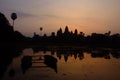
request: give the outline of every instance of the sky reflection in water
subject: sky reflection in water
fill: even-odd
[[[87,51],[82,49],[76,50],[65,50],[67,49],[61,50],[52,50],[32,48],[28,48],[23,50],[21,55],[13,59],[12,63],[9,66],[2,79],[5,80],[59,80],[81,80],[120,80],[120,76],[119,78],[120,72],[120,51],[116,52],[116,51],[102,50],[89,50]],[[52,67],[46,65],[42,59],[46,59],[43,56],[45,55],[49,55],[57,59],[57,73],[54,68],[50,68]],[[33,59],[31,60],[38,60],[35,62],[31,64],[33,65],[27,66],[25,73],[23,73],[23,68],[20,66],[22,65],[21,60],[25,56],[35,56],[31,58]],[[114,52],[114,56],[113,54]],[[38,57],[35,57],[36,56]],[[37,63],[38,62],[40,63]]]

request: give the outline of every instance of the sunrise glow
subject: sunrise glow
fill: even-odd
[[[87,34],[91,34],[93,32],[104,33],[110,30],[113,33],[119,33],[120,31],[120,22],[119,24],[120,18],[120,11],[119,6],[120,0],[1,0],[0,3],[0,11],[6,15],[10,22],[11,24],[12,22],[11,18],[10,20],[10,15],[12,12],[16,12],[18,16],[18,18],[16,21],[15,26],[15,30],[18,30],[24,34],[28,36],[32,36],[34,32],[39,33],[40,33],[39,28],[42,27],[43,27],[43,34],[45,33],[49,35],[52,32],[56,32],[61,26],[64,31],[65,26],[68,25],[71,31],[72,29],[73,33],[75,29],[78,29],[79,32],[82,31]]]

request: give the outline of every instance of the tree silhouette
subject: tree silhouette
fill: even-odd
[[[40,32],[43,30],[43,29],[44,28],[40,27]],[[42,35],[42,33],[39,34]]]
[[[17,19],[17,14],[16,13],[12,13],[11,16],[12,21],[13,19],[13,28],[14,26],[14,20]]]
[[[44,28],[40,27],[40,31],[44,30],[42,29]]]
[[[0,41],[5,42],[9,42],[13,40],[13,33],[14,35],[13,27],[10,25],[8,20],[4,14],[0,12]]]
[[[85,36],[85,33],[81,32],[80,33],[79,35],[83,37]]]

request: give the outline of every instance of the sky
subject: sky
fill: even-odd
[[[15,21],[15,24],[14,29],[19,31],[25,35],[28,36],[33,36],[34,31],[35,32],[42,35],[45,34],[50,35],[52,31],[53,32],[57,32],[57,30],[61,27],[63,30],[63,32],[66,25],[69,27],[70,31],[73,31],[73,33],[75,29],[78,29],[78,32],[83,32],[87,35],[88,35],[94,32],[99,33],[105,33],[109,31],[110,31],[113,33],[120,33],[120,5],[119,7],[120,0],[0,0],[0,12],[4,13],[5,15],[8,19],[12,26],[12,21],[10,17],[11,13],[16,12],[18,17]],[[40,27],[43,27],[43,31],[40,32]]]

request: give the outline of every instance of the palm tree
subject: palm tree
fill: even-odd
[[[44,28],[40,27],[40,31],[44,30],[42,29]]]
[[[40,32],[42,32],[43,28],[41,26],[40,28]],[[42,33],[39,34],[42,36]]]
[[[12,13],[11,16],[12,21],[13,19],[13,28],[14,26],[14,20],[17,19],[17,14],[16,13]]]

